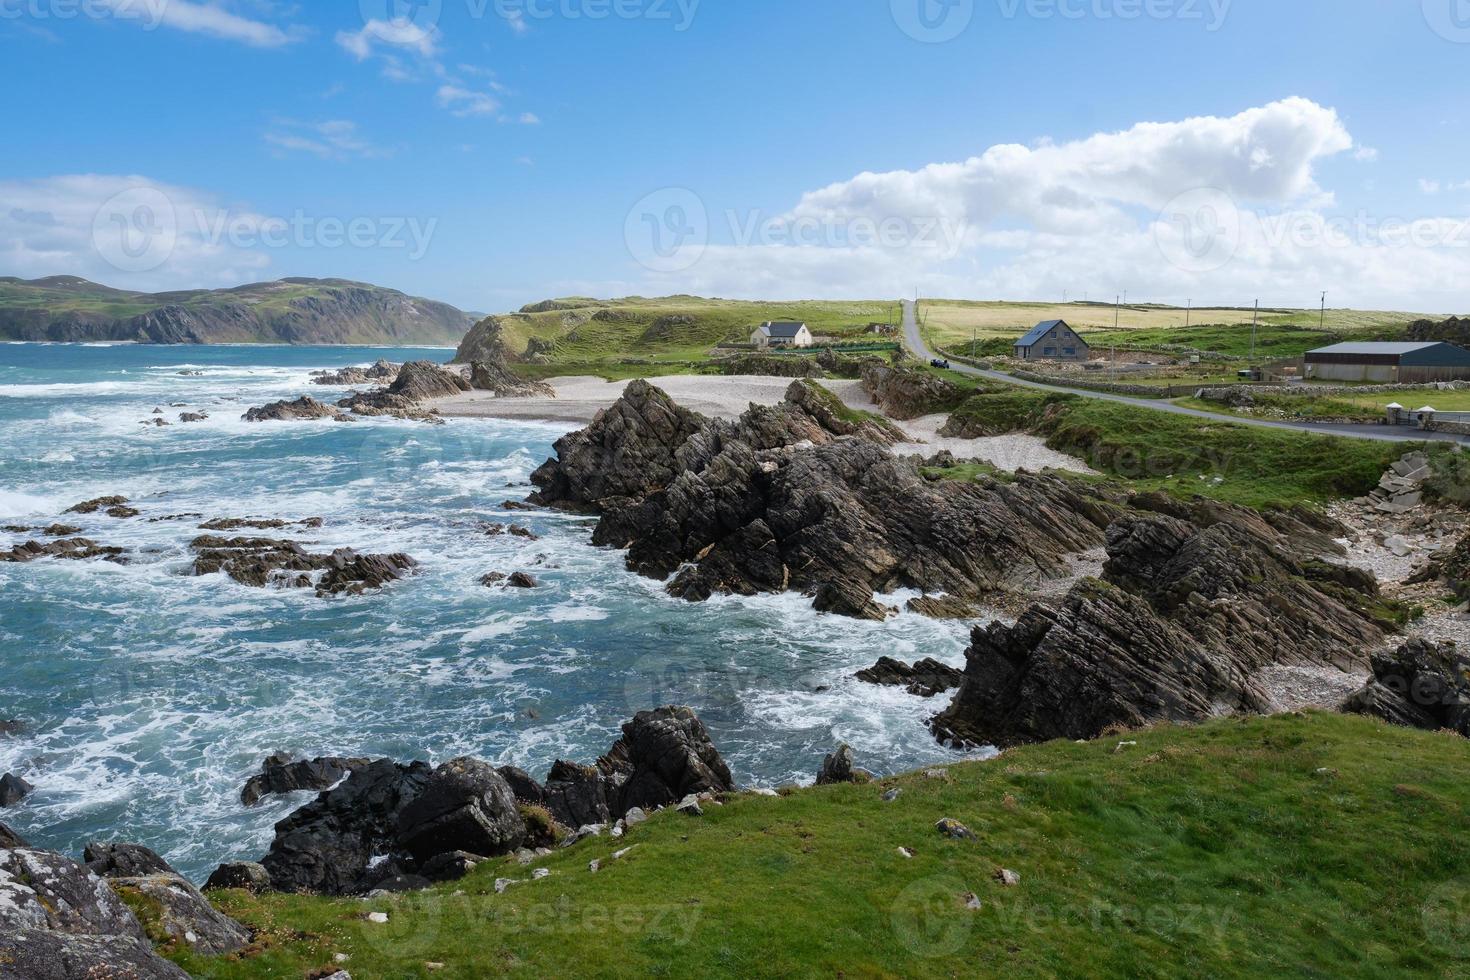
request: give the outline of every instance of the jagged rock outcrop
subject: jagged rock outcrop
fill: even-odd
[[[376,888],[415,888],[446,877],[447,871],[519,849],[528,840],[538,840],[546,828],[529,827],[521,812],[522,803],[545,807],[559,824],[572,829],[617,820],[633,810],[671,805],[691,794],[728,792],[734,788],[730,774],[699,718],[688,708],[668,707],[641,713],[623,727],[623,735],[594,766],[557,762],[543,787],[521,770],[493,767],[476,759],[460,758],[433,769],[423,762],[405,766],[386,760],[375,760],[276,825],[276,837],[261,864],[273,889],[343,895],[364,893]],[[221,865],[208,887],[259,887],[251,865]]]
[[[247,806],[255,806],[264,796],[303,791],[321,791],[331,788],[353,771],[367,766],[372,760],[364,758],[320,757],[309,760],[293,760],[287,753],[276,753],[263,762],[261,772],[251,777],[241,790],[241,802]]]
[[[669,592],[696,601],[718,592],[742,594],[794,590],[817,596],[819,607],[844,614],[880,618],[889,614],[871,595],[906,587],[972,596],[991,591],[1027,587],[1067,572],[1063,556],[1102,544],[1102,530],[1121,510],[1104,492],[1045,476],[1023,476],[1013,481],[929,483],[919,476],[916,460],[895,458],[885,447],[890,435],[882,426],[850,423],[831,412],[828,396],[797,380],[781,406],[752,408],[736,421],[710,420],[685,410],[647,382],[630,383],[623,397],[588,427],[557,442],[557,456],[533,473],[535,503],[598,513],[593,543],[628,549],[628,567],[651,578],[675,575]]]
[[[925,657],[912,665],[885,656],[880,658],[874,666],[857,672],[854,676],[860,681],[883,686],[902,686],[910,693],[926,698],[959,687],[963,678],[963,670]]]
[[[343,387],[381,383],[389,383],[397,377],[401,367],[384,359],[380,359],[368,368],[347,367],[334,371],[325,371],[311,372],[311,383],[315,385],[335,387]]]
[[[141,877],[159,874],[176,874],[173,868],[156,852],[146,846],[126,843],[101,843],[93,842],[86,846],[83,853],[83,861],[92,872],[104,878],[120,878]]]
[[[871,359],[864,362],[861,369],[861,377],[864,388],[887,416],[902,420],[912,419],[927,415],[951,411],[963,401],[967,394],[964,389],[938,376],[917,368],[888,365],[877,359]]]
[[[1395,650],[1375,654],[1371,659],[1372,677],[1363,689],[1350,697],[1343,707],[1345,711],[1378,717],[1395,724],[1435,731],[1448,730],[1470,738],[1470,659],[1458,652],[1455,643],[1435,643],[1416,637]]]
[[[157,955],[142,924],[112,888],[84,866],[59,854],[20,847],[0,846],[0,977],[30,980],[72,980],[95,977],[124,977],[135,980],[187,980],[187,973]]]
[[[488,391],[502,398],[543,397],[556,397],[555,389],[543,382],[519,377],[507,367],[503,360],[494,361],[478,360],[471,364],[470,384],[474,390]]]
[[[423,407],[422,402],[437,398],[450,397],[471,390],[470,382],[462,373],[428,361],[404,363],[391,385],[386,388],[352,395],[338,402],[338,407],[365,416],[391,416],[413,419],[427,419],[434,415],[432,411]]]
[[[328,418],[341,421],[344,417],[342,412],[309,396],[304,396],[293,401],[279,401],[248,410],[242,417],[242,421],[253,422],[309,420]]]
[[[973,603],[956,596],[921,596],[909,600],[905,605],[907,611],[934,619],[975,619],[981,614]]]
[[[270,851],[260,862],[269,874],[273,889],[342,895],[364,892],[398,871],[390,859],[396,849],[398,816],[403,809],[421,794],[433,769],[423,762],[403,766],[388,760],[379,760],[351,774],[344,782],[277,823]]]
[[[1136,726],[1158,721],[1193,721],[1227,713],[1268,711],[1272,701],[1255,678],[1259,669],[1272,664],[1360,667],[1390,630],[1372,575],[1302,555],[1266,523],[1224,516],[1211,505],[1200,505],[1202,514],[1221,519],[1206,526],[1158,513],[1123,517],[1108,529],[1105,581],[1087,579],[1073,588],[1059,605],[1033,605],[1014,626],[995,624],[973,630],[962,684],[951,705],[931,723],[938,737],[969,743],[1006,745],[1057,738],[1092,738],[1111,725]]]
[[[25,848],[29,847],[26,841],[17,833],[13,829],[0,822],[0,849]]]
[[[1381,479],[1379,485],[1370,492],[1366,500],[1376,511],[1389,514],[1402,514],[1413,510],[1422,503],[1424,483],[1432,474],[1428,456],[1420,451],[1406,455],[1394,463]]]
[[[755,353],[744,353],[721,359],[717,362],[721,373],[728,376],[763,376],[793,378],[822,378],[827,374],[815,358],[804,356],[783,356]]]
[[[314,588],[318,596],[355,595],[382,588],[408,574],[418,563],[404,554],[362,555],[350,549],[338,549],[328,555],[310,553],[295,541],[264,538],[225,537],[203,534],[189,544],[196,554],[193,570],[195,575],[206,575],[222,571],[235,581],[253,587]]]

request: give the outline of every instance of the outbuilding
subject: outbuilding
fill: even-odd
[[[1309,351],[1304,358],[1304,377],[1312,380],[1411,384],[1470,379],[1470,350],[1445,342],[1347,342]]]
[[[1048,320],[1040,323],[1015,343],[1014,348],[1015,357],[1022,360],[1044,360],[1087,361],[1091,355],[1089,345],[1064,320]]]

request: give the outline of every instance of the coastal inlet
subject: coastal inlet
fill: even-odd
[[[95,837],[147,843],[199,881],[226,856],[263,854],[275,824],[301,801],[275,797],[252,809],[240,805],[240,788],[268,754],[365,756],[441,762],[464,755],[544,773],[556,759],[595,759],[635,712],[674,702],[696,708],[741,786],[811,780],[824,755],[845,740],[863,767],[890,773],[954,758],[924,726],[940,706],[897,687],[864,685],[851,676],[883,656],[961,665],[970,625],[907,614],[881,623],[818,615],[800,594],[718,598],[692,605],[626,570],[622,553],[592,547],[590,519],[562,512],[505,510],[530,492],[529,477],[573,424],[475,419],[436,425],[386,418],[270,424],[240,421],[247,408],[307,394],[334,404],[349,389],[308,385],[310,372],[378,361],[449,360],[450,350],[344,348],[68,346],[0,345],[0,526],[4,552],[60,522],[101,546],[120,548],[126,561],[46,559],[0,566],[0,722],[0,772],[15,772],[37,789],[3,818],[38,846],[73,853]],[[192,541],[208,533],[294,540],[313,556],[341,550],[412,556],[416,566],[378,592],[319,597],[313,589],[259,589],[217,574],[195,576]],[[75,504],[111,495],[126,497],[135,517],[64,513]],[[200,525],[232,517],[310,523],[284,528],[206,532]],[[486,575],[532,576],[536,588],[486,587]],[[531,535],[486,533],[488,524],[519,525]]]

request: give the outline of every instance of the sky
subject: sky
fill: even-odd
[[[753,299],[934,297],[1056,301],[1072,299],[1276,307],[1349,307],[1436,313],[1470,312],[1470,0],[317,0],[0,0],[0,45],[10,122],[0,148],[0,276],[76,275],[129,290],[218,287],[298,275],[374,282],[479,312],[499,312],[547,297],[694,294]]]

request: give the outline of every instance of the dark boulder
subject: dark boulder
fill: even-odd
[[[541,785],[528,773],[518,767],[510,766],[500,766],[497,771],[510,787],[515,798],[522,802],[535,805],[541,805],[545,799],[545,792]]]
[[[967,397],[967,391],[936,375],[918,368],[889,366],[876,358],[864,362],[861,371],[863,387],[887,416],[901,420],[952,411]]]
[[[176,871],[159,855],[151,849],[141,845],[124,843],[105,844],[93,842],[84,847],[83,860],[89,869],[102,878],[130,878],[161,874],[177,875]]]
[[[1395,724],[1435,731],[1448,730],[1470,738],[1470,659],[1458,652],[1455,643],[1436,644],[1416,637],[1395,650],[1375,654],[1371,659],[1372,677],[1363,689],[1350,697],[1343,707],[1345,711],[1378,717]]]
[[[886,686],[903,686],[910,693],[926,698],[960,686],[964,675],[962,670],[929,658],[923,659],[912,665],[885,656],[880,658],[874,666],[857,672],[855,676],[858,680],[868,683]]]
[[[122,506],[128,504],[128,498],[114,495],[92,499],[75,505],[67,509],[66,513],[91,514],[116,506]]]
[[[241,584],[254,587],[314,588],[318,596],[359,595],[369,590],[377,590],[406,575],[418,563],[408,555],[362,555],[350,549],[339,549],[328,555],[309,553],[296,541],[265,538],[227,537],[204,534],[194,539],[189,546],[195,551],[194,575],[205,575],[222,572]]]
[[[833,752],[825,757],[816,778],[816,786],[855,782],[853,753],[849,745],[840,744]]]
[[[34,791],[34,786],[23,779],[11,773],[0,776],[0,807],[10,807],[18,804]]]
[[[543,382],[520,377],[507,367],[505,361],[477,360],[471,364],[470,383],[474,390],[491,392],[499,398],[556,397],[555,388]]]
[[[622,737],[602,760],[603,767],[623,776],[614,817],[620,817],[635,807],[647,810],[672,804],[691,794],[731,792],[735,787],[731,774],[704,725],[690,707],[668,707],[638,713],[632,721],[624,724]]]
[[[320,791],[331,788],[353,771],[367,766],[372,760],[364,758],[320,757],[309,760],[292,761],[289,755],[278,753],[267,758],[262,765],[262,771],[247,781],[241,792],[241,802],[247,806],[255,806],[264,796],[283,794],[307,790]]]
[[[0,822],[0,849],[21,848],[28,848],[29,844],[17,833],[13,829]]]
[[[25,563],[46,557],[71,560],[88,560],[101,559],[121,564],[126,562],[122,548],[103,546],[89,539],[78,537],[59,539],[48,542],[29,541],[15,546],[7,551],[0,551],[0,563]]]
[[[557,760],[551,769],[544,785],[544,805],[559,824],[574,829],[589,825],[609,823],[620,815],[614,813],[616,806],[616,784],[608,773],[598,766],[586,766],[563,760]]]
[[[311,379],[312,384],[333,387],[344,387],[382,382],[387,383],[395,379],[399,373],[400,367],[381,358],[368,368],[348,367],[335,371],[322,371],[312,372]]]
[[[270,874],[262,865],[254,862],[231,862],[220,865],[210,876],[204,885],[205,890],[224,889],[239,889],[257,893],[269,890],[271,886]]]
[[[215,909],[195,886],[175,873],[166,873],[135,877],[114,877],[107,882],[118,895],[131,900],[132,907],[143,909],[147,932],[154,938],[166,937],[163,941],[203,955],[215,956],[236,952],[250,942],[251,934],[244,926]]]
[[[488,857],[502,855],[518,848],[525,834],[525,825],[518,811],[515,796],[505,779],[489,764],[469,758],[459,758],[443,764],[433,771],[420,794],[403,808],[398,817],[397,843],[420,863],[440,854],[457,851]]]
[[[376,883],[373,861],[390,857],[396,846],[398,817],[401,811],[424,790],[432,770],[425,762],[402,766],[388,760],[380,760],[352,773],[344,782],[277,823],[270,851],[261,862],[269,874],[273,888],[280,891],[300,891],[340,895],[364,892]]]

